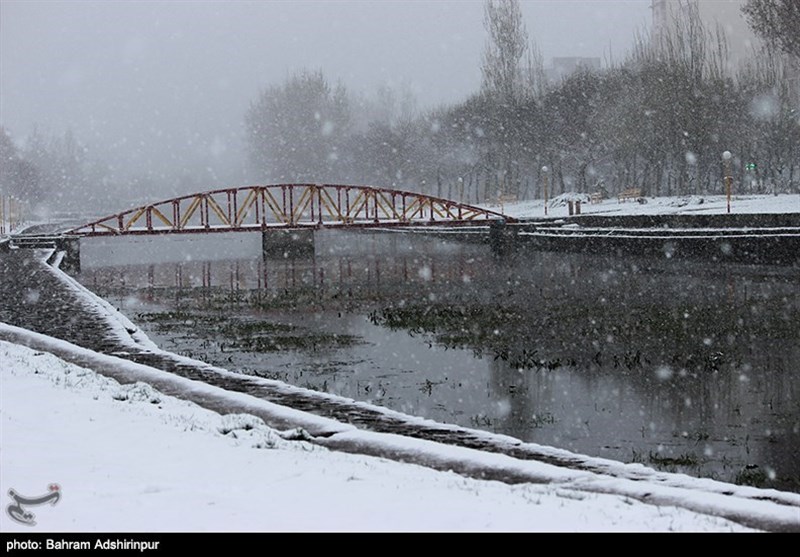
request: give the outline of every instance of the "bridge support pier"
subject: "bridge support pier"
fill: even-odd
[[[262,232],[262,254],[264,259],[290,259],[304,257],[309,257],[314,255],[314,231],[310,229],[303,229],[287,230],[279,229],[277,230],[266,230]]]
[[[58,238],[55,243],[57,251],[63,251],[65,254],[61,262],[60,268],[66,272],[75,273],[79,273],[81,269],[80,244],[80,238]]]
[[[497,219],[491,222],[489,233],[489,243],[492,253],[497,256],[502,257],[513,254],[516,251],[518,242],[517,236],[518,230],[516,227],[509,227],[505,221]]]

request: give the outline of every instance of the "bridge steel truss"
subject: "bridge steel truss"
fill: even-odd
[[[463,225],[500,220],[514,222],[512,218],[491,210],[422,194],[376,187],[347,185],[284,184],[237,187],[192,194],[145,205],[103,218],[73,229],[65,233],[83,236],[137,235],[177,233],[201,233],[264,230],[275,228],[294,229],[302,228],[411,226],[434,225]]]

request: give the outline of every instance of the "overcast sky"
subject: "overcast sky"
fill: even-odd
[[[322,69],[330,81],[340,81],[352,91],[370,94],[381,84],[409,84],[422,107],[461,100],[480,87],[480,57],[486,41],[482,0],[389,0],[205,1],[70,1],[0,0],[0,123],[19,141],[36,125],[47,133],[61,133],[70,127],[81,140],[99,152],[129,152],[138,165],[156,157],[174,159],[175,164],[192,165],[240,150],[244,111],[265,85],[279,83],[290,73],[301,68]],[[522,7],[530,36],[536,40],[548,64],[553,56],[621,57],[631,43],[635,32],[650,25],[649,0],[522,0]]]

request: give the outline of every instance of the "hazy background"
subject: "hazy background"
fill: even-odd
[[[91,153],[109,163],[116,177],[145,173],[166,182],[188,174],[212,186],[241,184],[247,178],[243,120],[246,109],[264,87],[284,81],[290,73],[304,68],[321,69],[331,82],[342,82],[349,91],[369,96],[381,85],[411,88],[421,109],[460,100],[479,89],[481,54],[486,43],[482,0],[436,1],[210,1],[31,1],[1,0],[0,5],[0,124],[20,144],[35,127],[45,134],[60,135],[70,128]],[[622,57],[636,32],[650,26],[649,0],[522,0],[522,7],[528,32],[541,49],[546,67],[554,56]]]

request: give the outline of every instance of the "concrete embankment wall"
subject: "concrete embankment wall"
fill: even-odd
[[[563,218],[557,220],[585,227],[644,228],[707,228],[711,229],[728,228],[780,228],[791,227],[800,228],[800,212],[796,213],[726,214],[686,214],[664,215],[614,215],[586,214]]]
[[[800,234],[783,236],[745,236],[691,237],[667,236],[659,238],[653,237],[635,237],[592,235],[585,234],[565,235],[527,234],[523,233],[518,236],[518,247],[544,251],[556,251],[603,255],[665,258],[694,259],[726,263],[791,266],[800,265]]]
[[[791,266],[800,265],[800,212],[791,214],[719,215],[642,215],[620,216],[581,215],[555,220],[530,222],[508,225],[515,232],[517,247],[545,251],[579,252],[588,254],[708,260],[718,262]]]

